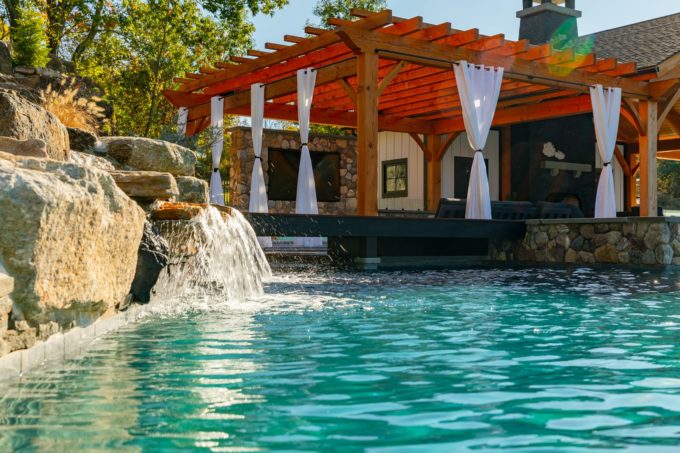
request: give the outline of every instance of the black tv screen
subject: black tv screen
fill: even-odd
[[[300,150],[282,149],[275,149],[269,148],[268,154],[269,167],[268,172],[269,181],[268,186],[268,199],[276,201],[295,201],[297,192],[297,181],[301,154]],[[340,158],[339,153],[330,152],[317,152],[311,151],[310,155],[312,163],[316,187],[317,201],[324,202],[336,202],[340,200],[340,178],[339,174]]]

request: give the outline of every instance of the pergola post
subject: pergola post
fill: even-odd
[[[512,170],[511,147],[512,144],[511,139],[511,126],[502,127],[501,134],[501,142],[502,142],[500,155],[501,163],[501,176],[500,181],[501,185],[500,190],[500,199],[503,201],[507,201],[511,199],[511,176]]]
[[[441,140],[439,135],[427,135],[427,153],[425,154],[427,162],[427,211],[436,211],[441,195],[441,160],[438,155],[441,145]]]
[[[356,97],[357,133],[357,214],[367,216],[377,215],[378,179],[378,54],[372,50],[359,53],[357,60],[357,86]]]
[[[640,216],[645,217],[652,217],[657,215],[657,172],[658,120],[658,104],[654,101],[641,100],[639,103],[639,109],[640,117],[645,125],[644,130],[647,134],[639,136],[640,181]]]
[[[624,180],[625,182],[625,210],[629,215],[632,211],[632,208],[637,205],[637,169],[635,168],[637,164],[637,156],[628,150],[627,157],[627,162],[630,169],[630,176],[625,176]]]

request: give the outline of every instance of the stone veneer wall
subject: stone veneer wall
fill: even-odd
[[[356,192],[357,171],[356,166],[356,137],[350,136],[318,135],[310,134],[309,143],[310,151],[329,152],[340,152],[340,202],[318,202],[319,214],[351,215],[355,213],[357,205]],[[238,127],[230,130],[231,138],[230,158],[231,163],[229,189],[231,205],[241,210],[247,210],[249,205],[249,195],[252,170],[255,159],[252,144],[252,137],[250,128]],[[262,161],[265,183],[268,184],[268,148],[298,149],[300,145],[299,133],[295,131],[271,130],[265,129],[263,134]],[[277,201],[269,200],[269,208],[271,213],[295,213],[295,201]]]
[[[527,220],[527,230],[524,240],[515,242],[507,241],[491,241],[489,255],[491,260],[548,263],[568,263],[587,264],[600,263],[629,265],[680,265],[680,237],[678,230],[680,219],[666,218],[621,218],[601,221],[592,219],[552,220]]]

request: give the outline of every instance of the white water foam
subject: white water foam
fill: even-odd
[[[153,302],[158,302],[167,307],[167,302],[180,300],[186,303],[193,304],[224,302],[233,303],[244,302],[249,298],[263,294],[263,281],[271,277],[271,270],[253,229],[241,213],[234,209],[226,218],[214,207],[209,207],[191,221],[169,222],[163,232],[170,245],[173,261],[161,274],[154,288]]]

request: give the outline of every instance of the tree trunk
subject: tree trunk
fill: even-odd
[[[17,24],[18,14],[17,7],[19,3],[15,0],[3,0],[3,3],[8,13],[8,17],[10,28],[15,28]]]
[[[99,28],[101,24],[103,16],[102,13],[104,5],[104,0],[98,0],[92,19],[90,29],[85,37],[76,47],[71,57],[71,62],[76,63],[87,49],[91,46],[94,39],[99,32]]]
[[[148,137],[151,126],[156,115],[157,106],[159,90],[159,81],[161,68],[160,68],[162,56],[166,46],[170,20],[166,20],[166,25],[163,30],[163,36],[157,52],[156,65],[153,83],[151,89],[151,102],[144,135]],[[170,8],[169,12],[173,10]]]

